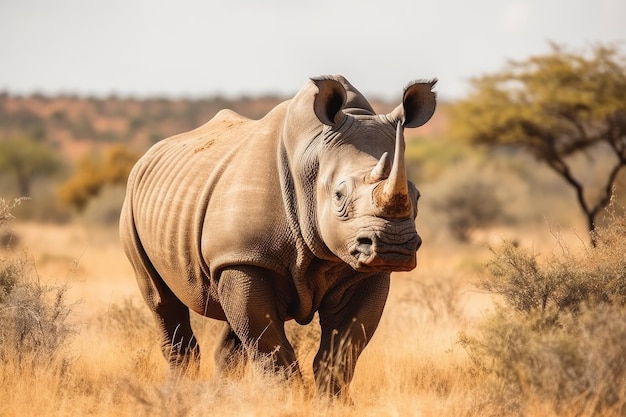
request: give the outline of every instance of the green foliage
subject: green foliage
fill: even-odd
[[[418,138],[412,138],[407,144],[405,156],[409,178],[417,184],[421,184],[434,181],[445,173],[446,169],[455,164],[461,161],[473,158],[482,157],[479,153],[462,143],[453,143],[449,140],[441,139],[434,140]]]
[[[493,145],[505,145],[523,148],[545,163],[576,190],[579,205],[587,217],[590,230],[594,229],[596,216],[609,202],[618,173],[626,163],[626,59],[616,47],[597,45],[587,53],[570,52],[556,45],[552,45],[552,53],[540,56],[534,56],[520,62],[511,62],[501,72],[473,79],[474,92],[466,99],[459,101],[452,110],[453,130],[455,136],[468,139],[472,142]],[[601,143],[613,152],[614,160],[610,162],[610,170],[602,179],[601,191],[595,201],[589,201],[582,178],[587,172],[574,173],[568,157],[581,153],[591,155]]]
[[[494,400],[513,414],[525,415],[533,401],[548,405],[558,414],[579,410],[584,415],[622,415],[626,410],[626,358],[622,349],[626,344],[626,257],[626,218],[613,215],[610,226],[597,230],[597,247],[575,254],[561,243],[560,250],[543,259],[540,255],[507,243],[493,252],[494,256],[487,266],[490,274],[479,283],[480,287],[499,296],[503,302],[492,316],[481,325],[477,336],[462,335],[461,340],[468,350],[478,372],[491,382],[486,388],[496,393]]]
[[[558,46],[552,45],[552,54],[531,57],[524,61],[512,62],[500,73],[482,76],[473,80],[474,92],[466,99],[460,101],[453,109],[453,124],[459,133],[473,141],[494,144],[510,144],[523,146],[535,154],[539,159],[548,160],[584,149],[599,141],[610,141],[616,144],[624,143],[626,107],[626,60],[616,48],[600,45],[593,48],[589,56],[579,53],[569,52]]]
[[[134,164],[138,160],[138,155],[121,145],[116,145],[108,150],[104,156],[103,161],[93,156],[82,159],[79,163],[73,176],[66,181],[59,189],[59,195],[62,202],[79,210],[84,210],[90,200],[99,194],[102,188],[107,185],[125,184],[127,177]]]
[[[26,139],[14,139],[0,140],[0,173],[9,173],[15,176],[19,187],[20,195],[24,197],[31,196],[31,185],[33,180],[38,177],[50,176],[59,172],[63,166],[61,160],[51,148],[43,143],[32,139],[24,138]]]

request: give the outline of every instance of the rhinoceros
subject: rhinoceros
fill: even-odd
[[[275,369],[291,375],[300,373],[294,350],[286,336],[284,324],[290,320],[307,325],[318,312],[321,337],[313,368],[318,389],[331,395],[343,395],[352,379],[357,359],[376,331],[387,298],[391,271],[408,271],[416,268],[416,253],[422,242],[416,230],[418,190],[407,178],[404,157],[404,128],[424,125],[434,113],[437,98],[432,90],[436,80],[414,82],[405,88],[401,104],[388,114],[376,114],[364,96],[342,76],[312,77],[293,98],[281,103],[260,120],[249,119],[224,109],[203,126],[158,142],[136,163],[129,176],[127,191],[120,219],[120,236],[126,254],[132,264],[141,293],[154,316],[162,337],[162,352],[174,372],[184,371],[199,360],[199,348],[190,324],[190,309],[201,315],[226,322],[215,353],[217,369],[225,369],[245,353],[268,354]]]

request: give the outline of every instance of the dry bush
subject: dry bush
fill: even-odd
[[[558,252],[554,253],[541,262],[540,255],[506,242],[498,249],[493,251],[495,257],[486,265],[490,274],[480,284],[483,289],[503,296],[509,305],[522,312],[531,312],[539,308],[548,313],[577,312],[583,304],[594,306],[602,303],[626,305],[626,227],[626,217],[613,217],[612,223],[597,232],[598,247],[586,249],[582,254],[576,254],[561,241]]]
[[[595,415],[620,416],[626,414],[626,357],[623,350],[626,345],[626,245],[626,217],[613,216],[611,224],[598,230],[598,247],[575,253],[560,241],[558,251],[545,258],[536,253],[507,244],[494,251],[494,256],[487,266],[490,274],[481,281],[479,286],[500,296],[503,301],[496,313],[485,321],[476,336],[461,335],[461,342],[466,346],[475,365],[476,372],[490,382],[486,389],[493,393],[491,400],[507,415],[527,415],[539,405],[554,415]]]
[[[0,257],[0,327],[0,361],[6,363],[14,363],[21,368],[29,364],[33,366],[45,364],[58,357],[75,331],[68,319],[73,307],[66,303],[67,285],[56,286],[43,284],[40,280],[33,259],[25,252],[16,252]],[[0,207],[0,224],[8,222],[12,219],[10,211],[20,200],[15,201],[13,205],[7,204],[2,200]]]
[[[15,199],[11,202],[7,202],[4,198],[0,198],[0,227],[4,226],[10,222],[15,218],[11,212],[15,208],[20,205],[21,202],[28,198],[21,198]]]
[[[508,168],[493,167],[479,161],[468,160],[450,167],[449,171],[436,182],[430,191],[424,190],[424,201],[431,205],[434,212],[441,216],[441,221],[445,222],[452,237],[462,242],[469,242],[474,231],[497,226],[514,224],[520,216],[518,207],[527,205],[524,200],[527,196],[527,186],[518,176]]]
[[[41,283],[37,276],[31,275],[24,276],[23,273],[32,274],[29,263],[33,261],[28,258],[10,260],[18,267],[12,271],[19,273],[16,281],[6,295],[2,299],[0,306],[0,319],[4,324],[0,329],[0,359],[4,361],[15,361],[21,365],[29,361],[33,364],[44,364],[61,354],[69,339],[75,332],[74,327],[68,320],[72,308],[66,302],[66,286],[48,286]]]
[[[446,213],[449,230],[455,238],[463,242],[469,242],[471,231],[493,225],[502,220],[503,204],[497,197],[495,193],[495,184],[479,179],[463,178],[449,187],[434,206]]]

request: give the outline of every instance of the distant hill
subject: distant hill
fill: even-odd
[[[51,97],[41,95],[21,96],[0,93],[0,140],[7,138],[32,137],[50,144],[71,161],[91,152],[98,152],[114,144],[122,144],[141,152],[157,141],[175,134],[192,129],[203,124],[214,116],[221,109],[228,108],[253,119],[259,119],[278,104],[290,97],[266,96],[231,99],[216,97],[201,99],[179,99],[157,98],[138,99],[113,96],[101,98],[66,95]],[[419,136],[430,136],[441,132],[446,119],[441,112],[436,112],[433,120],[419,130]],[[398,103],[390,103],[379,100],[369,100],[378,113],[390,112]]]

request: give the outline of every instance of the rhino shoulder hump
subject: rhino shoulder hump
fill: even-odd
[[[232,110],[228,109],[223,109],[218,112],[210,122],[223,123],[239,123],[244,122],[252,120]]]

